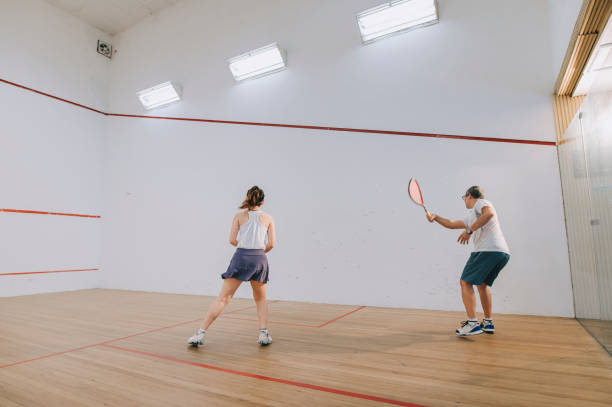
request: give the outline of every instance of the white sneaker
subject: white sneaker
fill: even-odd
[[[460,327],[455,332],[457,336],[465,336],[482,334],[483,330],[480,324],[476,321],[463,321]]]
[[[481,325],[482,328],[485,333],[489,334],[493,334],[495,332],[495,328],[492,319],[483,319]]]
[[[196,347],[199,345],[203,345],[204,343],[205,335],[205,331],[201,329],[198,329],[195,334],[188,339],[188,344],[189,344]]]
[[[266,346],[272,343],[272,338],[267,330],[265,331],[260,331],[258,342],[261,346]]]

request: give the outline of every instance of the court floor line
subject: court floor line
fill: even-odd
[[[1,364],[0,369],[18,365],[30,362],[58,356],[64,354],[81,350],[126,339],[168,329],[175,327],[192,323],[202,320],[202,317],[194,320],[185,321],[162,327],[140,332],[134,334],[112,339],[98,343],[83,346],[49,354],[33,358],[2,365]],[[255,307],[255,305],[250,305],[252,306],[242,308],[224,313],[221,316],[248,309]]]
[[[277,378],[261,375],[210,365],[200,363],[171,357],[132,349],[117,346],[113,345],[103,344],[102,347],[108,348],[116,350],[169,361],[198,367],[222,372],[251,378],[261,380],[289,385],[324,392],[383,403],[408,407],[427,407],[422,405],[391,399],[365,394],[352,392],[343,390],[294,381]]]
[[[110,339],[102,342],[78,347],[33,358],[2,365],[0,365],[0,369],[48,358],[97,346],[106,345],[115,342],[164,330],[201,321],[202,317],[197,319],[180,322],[170,325],[144,331],[117,338]],[[320,327],[336,321],[362,309],[366,306],[361,306],[354,310],[326,322],[319,326],[303,325],[312,328],[318,328]],[[253,305],[222,313],[219,317],[224,317],[224,315],[251,309],[256,307],[256,305]],[[227,317],[228,319],[249,320],[247,319]],[[285,323],[295,326],[303,326],[299,324]],[[277,303],[281,300],[274,300],[269,303]]]
[[[332,319],[323,323],[319,325],[305,324],[296,323],[280,321],[269,321],[270,324],[275,324],[293,326],[312,328],[321,328],[337,321],[345,317],[363,309],[367,306],[360,306],[355,309]],[[230,319],[248,321],[259,321],[256,319],[248,318],[228,317],[224,318]]]
[[[281,325],[294,326],[310,328],[318,328],[318,326],[305,324],[295,323],[280,321],[269,321],[269,324]],[[255,322],[259,321],[257,319],[249,318],[244,318],[232,317],[228,316],[223,318],[228,319],[246,321]]]
[[[54,353],[30,359],[20,361],[0,366],[0,369],[14,366],[19,365],[30,362],[44,359],[65,354],[68,353],[77,351],[94,347],[101,345],[101,343],[97,344],[94,344],[82,346],[80,347]]]
[[[321,324],[322,325],[317,326],[317,328],[321,328],[337,321],[347,316],[366,308],[366,306],[360,306],[355,309],[340,316],[328,321]]]

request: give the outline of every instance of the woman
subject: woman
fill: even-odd
[[[220,294],[211,305],[201,327],[187,342],[193,346],[203,345],[206,331],[229,303],[235,292],[242,282],[250,281],[257,310],[260,328],[258,342],[262,346],[268,345],[273,341],[267,329],[268,317],[268,312],[266,300],[266,285],[269,271],[266,254],[275,246],[275,228],[273,218],[259,209],[264,203],[264,192],[258,186],[254,186],[248,190],[246,198],[239,208],[246,210],[235,215],[233,220],[229,238],[230,245],[238,247],[226,272],[222,274],[223,284]]]
[[[462,274],[460,281],[462,298],[468,319],[462,322],[459,328],[454,332],[459,336],[464,336],[482,334],[483,332],[491,334],[495,332],[492,316],[492,299],[490,288],[500,272],[508,262],[510,257],[510,250],[502,232],[500,224],[495,209],[490,201],[484,199],[483,190],[478,186],[471,186],[462,197],[466,207],[469,211],[467,217],[463,220],[452,221],[435,214],[428,214],[429,222],[436,222],[449,229],[465,229],[457,241],[461,244],[468,244],[473,234],[474,248]],[[476,298],[472,287],[477,286],[484,314],[483,321],[479,324],[476,318]]]

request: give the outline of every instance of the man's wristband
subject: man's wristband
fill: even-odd
[[[473,232],[468,226],[467,228],[466,226],[465,231],[468,235],[472,235],[473,233]]]

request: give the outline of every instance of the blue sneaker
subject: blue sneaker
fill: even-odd
[[[480,324],[476,321],[463,321],[459,329],[455,332],[457,336],[465,336],[482,334],[483,330]]]
[[[492,319],[483,319],[481,325],[483,331],[488,334],[492,334],[495,332],[495,328]]]

